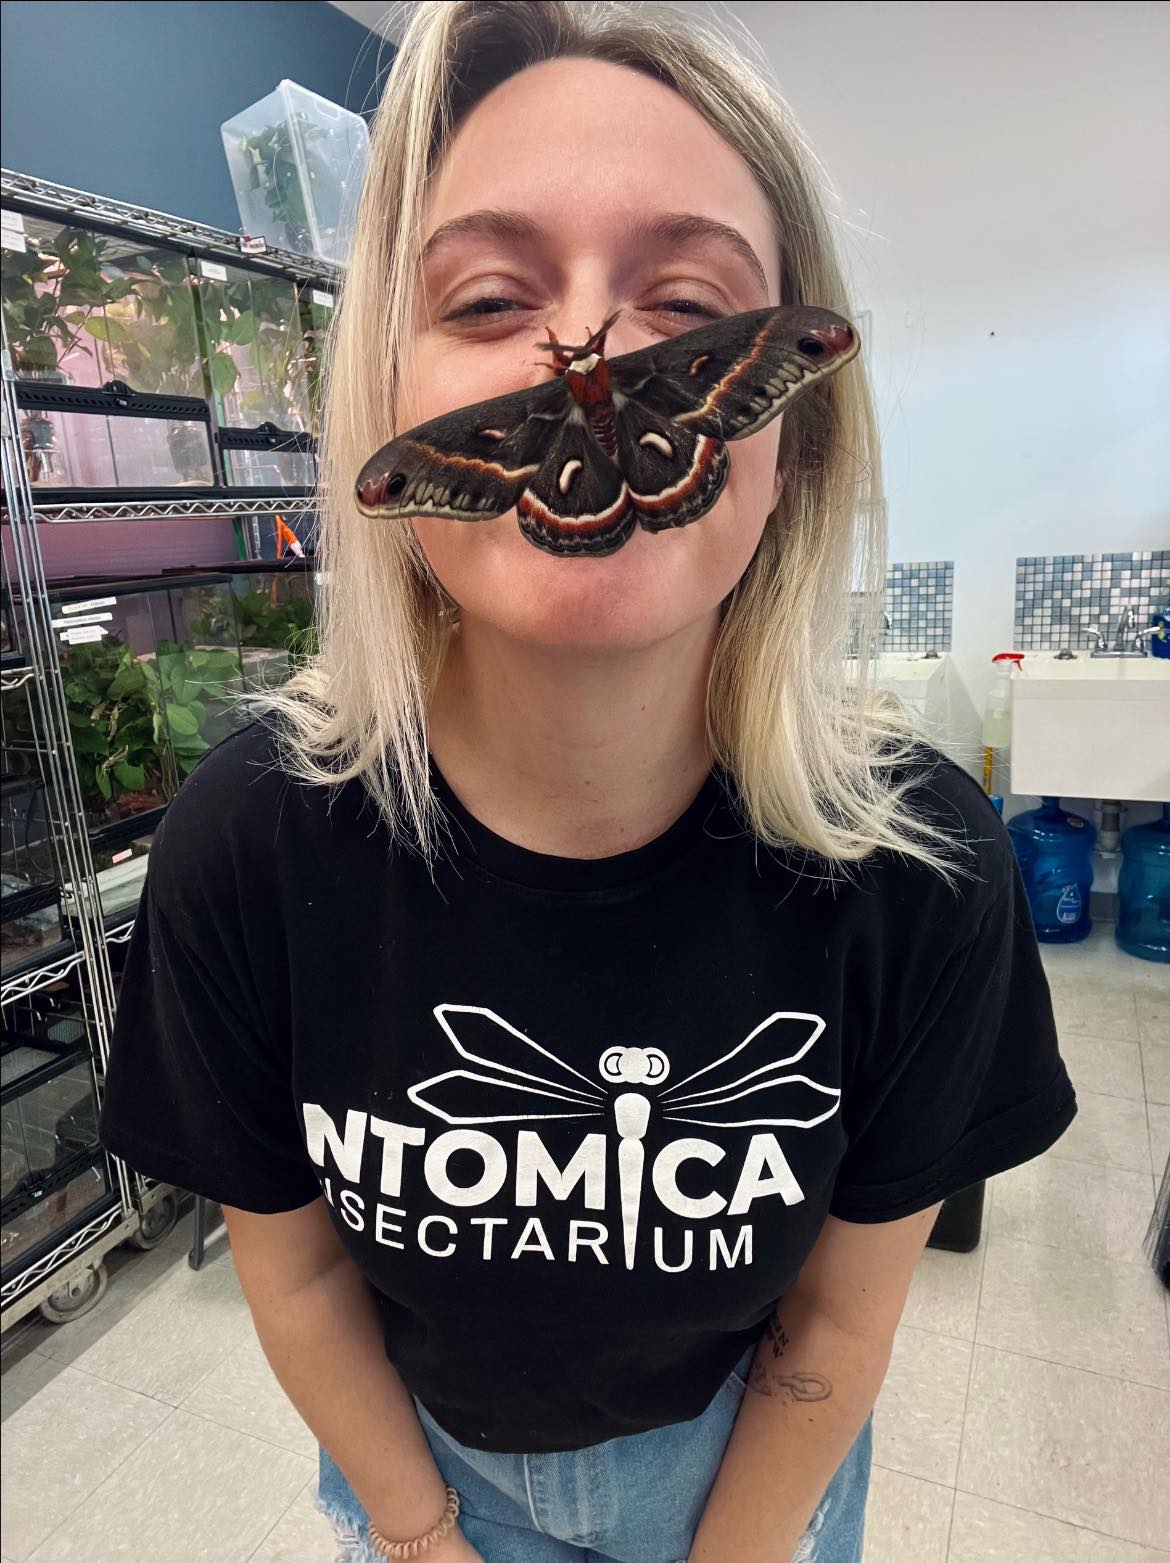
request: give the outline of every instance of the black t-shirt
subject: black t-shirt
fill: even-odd
[[[915,805],[973,846],[976,877],[958,886],[892,853],[874,856],[842,884],[754,841],[737,822],[717,770],[676,824],[645,846],[597,861],[559,858],[515,846],[474,820],[431,765],[453,836],[432,877],[419,854],[394,847],[360,782],[309,788],[279,772],[273,734],[258,720],[221,743],[184,783],[157,834],[123,978],[100,1128],[105,1145],[143,1173],[254,1212],[291,1211],[325,1194],[335,1227],[375,1293],[390,1359],[431,1414],[463,1444],[514,1453],[566,1450],[699,1416],[797,1275],[827,1216],[863,1223],[899,1219],[1046,1150],[1073,1120],[1077,1100],[1058,1052],[1048,990],[1015,863],[1000,818],[965,772],[932,754]]]

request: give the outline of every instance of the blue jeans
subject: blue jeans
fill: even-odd
[[[442,1430],[416,1398],[415,1407],[444,1480],[461,1493],[461,1529],[487,1563],[684,1563],[745,1391],[745,1377],[755,1352],[752,1346],[699,1418],[564,1453],[527,1455],[468,1449]],[[830,1482],[791,1560],[777,1558],[775,1563],[862,1563],[864,1517],[872,1453],[871,1415]],[[321,1449],[318,1506],[332,1521],[340,1539],[337,1563],[381,1563],[368,1544],[365,1512],[336,1463]]]

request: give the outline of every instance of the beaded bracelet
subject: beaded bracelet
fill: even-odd
[[[452,1486],[446,1486],[447,1499],[445,1509],[439,1520],[429,1531],[409,1541],[392,1541],[382,1535],[372,1521],[368,1523],[369,1540],[374,1551],[388,1559],[410,1559],[423,1555],[448,1534],[456,1523],[460,1510],[460,1500],[458,1492]]]

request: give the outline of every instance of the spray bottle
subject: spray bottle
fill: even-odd
[[[990,796],[993,792],[993,780],[994,764],[997,752],[1002,756],[1009,748],[1011,735],[1012,679],[1018,675],[1024,653],[998,653],[993,659],[995,675],[986,700],[983,724],[983,742],[984,748],[983,781],[984,791]]]

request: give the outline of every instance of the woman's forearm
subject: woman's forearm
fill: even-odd
[[[687,1563],[788,1563],[821,1498],[871,1412],[888,1367],[889,1349],[847,1334],[795,1291],[788,1294],[770,1319],[750,1370],[748,1386]]]
[[[446,1491],[410,1396],[386,1354],[376,1310],[366,1282],[351,1260],[346,1257],[293,1292],[248,1296],[261,1347],[281,1385],[312,1432],[337,1463],[372,1520],[390,1538],[409,1538],[426,1532],[442,1514]]]

